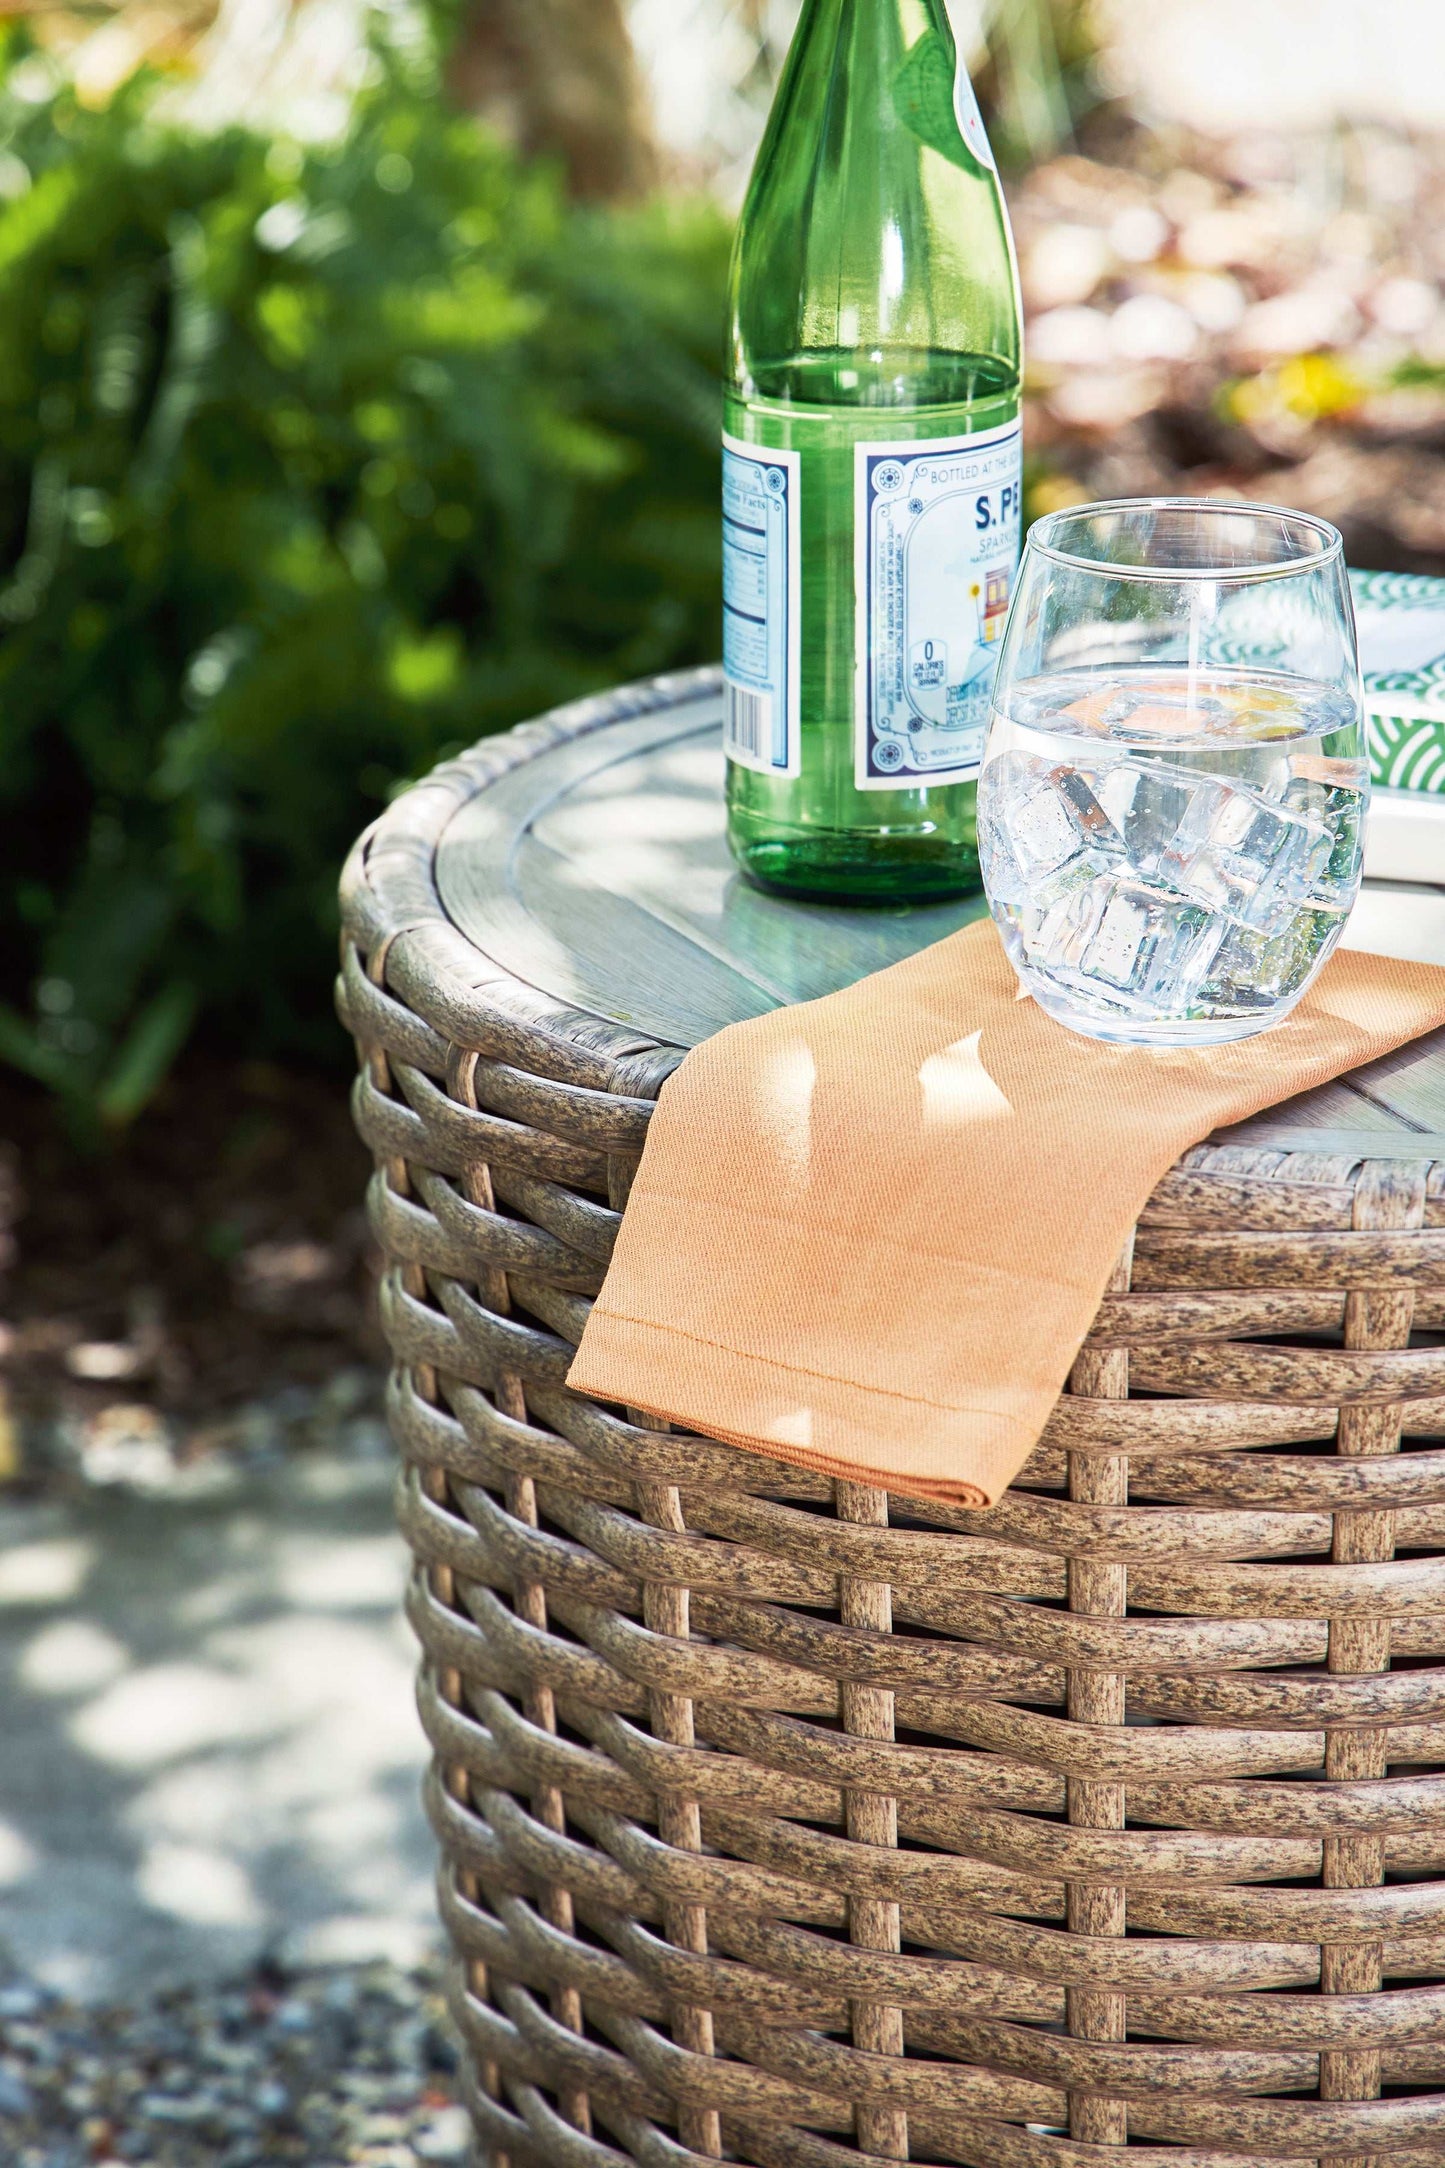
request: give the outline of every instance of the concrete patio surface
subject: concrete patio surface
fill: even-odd
[[[67,1502],[0,1505],[0,1961],[78,2000],[101,2001],[226,1978],[265,1955],[288,1967],[388,1958],[410,1965],[435,1948],[431,1845],[417,1797],[425,1750],[412,1699],[413,1647],[400,1615],[406,1557],[391,1524],[389,1462],[307,1454],[262,1470],[200,1477],[161,1496],[94,1490]]]

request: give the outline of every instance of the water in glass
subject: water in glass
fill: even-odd
[[[1124,667],[1001,681],[979,792],[979,847],[986,887],[1005,945],[1025,984],[1045,1008],[1104,1037],[1192,1040],[1241,1036],[1295,1005],[1336,941],[1358,891],[1368,782],[1355,699],[1339,688],[1260,670]]]

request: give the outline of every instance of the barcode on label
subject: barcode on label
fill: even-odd
[[[727,681],[724,688],[725,745],[728,752],[744,755],[753,760],[769,762],[772,754],[772,700],[769,694],[744,688]]]

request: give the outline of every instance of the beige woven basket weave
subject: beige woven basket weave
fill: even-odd
[[[348,868],[341,1009],[362,1053],[356,1119],[378,1162],[370,1206],[383,1250],[402,1525],[418,1563],[409,1609],[424,1651],[420,1709],[436,1754],[430,1788],[470,2094],[485,2159],[524,2168],[668,2168],[723,2157],[765,2168],[855,2168],[860,2160],[1093,2168],[1125,2148],[1159,2168],[1445,2161],[1445,1167],[1197,1149],[1157,1191],[1033,1462],[987,1518],[827,1482],[708,1442],[643,1427],[566,1391],[568,1359],[602,1275],[656,1092],[678,1052],[561,1006],[495,970],[448,922],[431,878],[436,835],[462,801],[543,746],[610,720],[606,701],[483,746],[398,802]]]

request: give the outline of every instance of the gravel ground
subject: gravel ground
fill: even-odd
[[[104,2168],[125,2162],[143,2168],[252,2168],[264,2163],[304,2163],[306,2168],[419,2168],[469,2159],[469,2125],[455,2098],[456,2051],[448,2028],[436,1974],[377,1966],[290,1975],[267,1965],[220,1987],[178,1990],[128,2004],[86,2009],[19,1978],[0,1985],[0,2158],[15,2168]]]
[[[1440,574],[1445,556],[1445,137],[1411,139],[1382,130],[1344,130],[1330,137],[1255,134],[1220,143],[1151,132],[1102,115],[1090,139],[1094,154],[1057,157],[1011,188],[1028,324],[1029,392],[1026,439],[1034,471],[1030,508],[1037,513],[1083,498],[1175,493],[1255,498],[1325,515],[1341,526],[1354,565]]]

